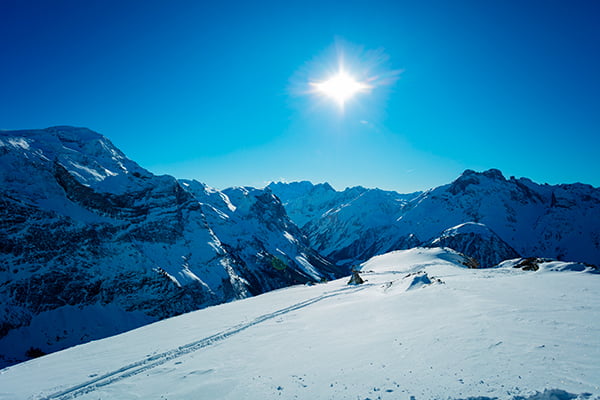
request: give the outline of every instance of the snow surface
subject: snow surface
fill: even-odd
[[[462,267],[462,255],[447,249],[414,249],[380,255],[363,264],[360,273],[367,283],[356,286],[346,286],[347,278],[313,286],[297,286],[167,319],[114,337],[86,344],[0,370],[0,399],[223,399],[483,399],[600,399],[600,275],[546,268],[533,272],[513,268],[509,263],[497,269],[473,270]]]

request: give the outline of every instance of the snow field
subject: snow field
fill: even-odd
[[[303,286],[279,290],[256,297],[209,308],[146,326],[128,333],[83,345],[18,365],[0,371],[0,399],[202,399],[441,399],[458,399],[478,396],[503,399],[526,398],[547,389],[560,389],[586,399],[600,397],[600,276],[581,272],[527,271],[510,268],[471,270],[456,265],[457,253],[440,249],[413,249],[376,257],[364,264],[362,275],[368,282],[358,286],[346,286],[347,279],[309,287]],[[537,398],[570,398],[557,390],[540,394]],[[136,373],[134,369],[154,361],[155,365]],[[422,276],[427,276],[432,284],[423,284]],[[410,286],[417,278],[422,284]]]

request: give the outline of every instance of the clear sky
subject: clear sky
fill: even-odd
[[[579,181],[600,187],[600,2],[591,0],[555,1],[350,1],[252,1],[0,0],[0,129],[41,128],[56,125],[86,126],[107,136],[132,159],[153,172],[196,179],[218,188],[239,185],[262,186],[273,179],[327,181],[340,190],[353,184],[408,192],[448,183],[466,169],[499,168],[508,176],[525,176],[541,183],[569,183]],[[350,72],[364,78],[384,78],[388,81],[354,97],[341,109],[336,103],[305,92],[311,80],[323,79],[336,65],[340,54]]]

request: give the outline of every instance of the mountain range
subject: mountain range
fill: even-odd
[[[505,178],[498,169],[480,173],[467,170],[452,183],[421,192],[406,194],[355,186],[338,192],[327,183],[315,184],[308,182],[272,183],[263,189],[240,187],[217,190],[195,180],[180,180],[167,175],[157,176],[131,161],[104,136],[87,129],[63,126],[37,130],[0,131],[0,367],[27,359],[27,355],[47,353],[128,330],[168,317],[297,284],[311,284],[339,278],[377,254],[417,247],[448,247],[466,255],[470,268],[492,267],[507,259],[538,257],[600,265],[600,189],[584,184],[555,185],[537,184],[526,178]]]
[[[42,130],[0,132],[0,356],[5,365],[22,359],[30,348],[49,352],[130,329],[154,321],[212,305],[299,283],[316,282],[341,276],[343,269],[332,264],[309,247],[298,227],[290,221],[280,201],[268,190],[235,188],[220,192],[194,181],[180,181],[170,176],[156,176],[129,159],[102,135],[83,128],[56,127]]]
[[[422,192],[407,194],[358,187],[348,188],[340,192],[325,184],[313,185],[308,182],[286,183],[273,183],[268,186],[282,201],[291,219],[300,226],[309,239],[309,244],[323,255],[340,265],[358,264],[377,254],[419,246],[432,247],[447,246],[474,258],[481,267],[491,267],[508,258],[538,256],[600,264],[600,193],[600,189],[580,183],[559,185],[537,184],[526,178],[505,178],[499,170],[492,169],[479,173],[468,169],[451,183]]]

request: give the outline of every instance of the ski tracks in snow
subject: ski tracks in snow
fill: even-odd
[[[254,326],[283,315],[306,307],[321,301],[346,293],[359,291],[370,285],[362,285],[354,287],[346,287],[314,297],[273,312],[262,315],[251,321],[233,326],[215,334],[161,353],[150,356],[82,383],[45,396],[39,397],[40,400],[68,400],[92,392],[102,387],[127,379],[164,364],[172,360],[203,349],[226,339]]]

